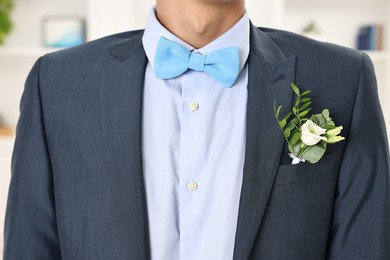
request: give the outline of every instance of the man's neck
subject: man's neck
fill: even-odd
[[[243,0],[157,0],[156,11],[157,9],[157,17],[161,24],[167,28],[172,33],[195,48],[201,48],[220,36],[227,31],[241,18],[245,11],[245,5]]]

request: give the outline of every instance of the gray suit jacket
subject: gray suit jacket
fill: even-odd
[[[252,260],[390,259],[390,218],[388,146],[382,114],[379,103],[373,67],[368,56],[357,51],[311,40],[288,32],[251,27],[249,70],[246,155],[233,260]],[[143,31],[134,31],[100,39],[75,48],[47,55],[37,61],[27,80],[22,102],[12,165],[12,175],[5,226],[5,260],[36,259],[92,260],[109,259],[151,259],[141,151],[141,119],[144,72],[147,61],[141,42]],[[312,89],[313,113],[328,107],[335,122],[344,126],[345,141],[328,147],[327,153],[319,163],[291,165],[285,142],[274,117],[273,102],[284,104],[284,113],[289,110],[293,97],[290,87],[292,81],[303,89]]]

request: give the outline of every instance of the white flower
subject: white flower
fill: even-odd
[[[320,136],[324,134],[325,134],[326,130],[320,127],[310,120],[308,120],[302,125],[301,130],[301,140],[305,145],[310,146],[316,145],[316,144],[322,140],[326,141],[327,139],[326,137]]]

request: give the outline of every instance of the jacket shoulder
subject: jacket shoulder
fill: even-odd
[[[259,28],[262,32],[266,34],[281,51],[287,57],[292,56],[296,56],[296,79],[305,85],[320,85],[320,82],[329,86],[333,85],[332,89],[337,87],[346,91],[351,91],[355,92],[360,80],[363,62],[367,62],[372,67],[372,63],[367,55],[358,50],[331,43],[318,41],[295,33],[280,30],[265,28]]]
[[[286,56],[295,55],[303,59],[307,58],[314,59],[319,59],[323,61],[330,61],[334,62],[341,61],[350,61],[356,64],[360,64],[362,57],[361,52],[355,49],[350,48],[327,42],[318,41],[299,34],[282,30],[273,29],[269,28],[257,28],[266,34],[280,49]]]
[[[99,57],[106,54],[110,53],[115,50],[126,47],[131,48],[133,47],[134,51],[143,43],[141,41],[143,33],[143,30],[135,30],[111,35],[98,39],[82,44],[78,46],[61,50],[51,53],[44,55],[43,59],[43,63],[47,62],[50,63],[54,62],[56,64],[69,64],[76,63],[79,65],[83,64],[87,64],[94,61]]]

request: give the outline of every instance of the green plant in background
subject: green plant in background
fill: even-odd
[[[5,38],[7,34],[11,31],[12,27],[12,22],[10,16],[13,5],[13,1],[11,0],[0,0],[0,45],[4,43]]]

